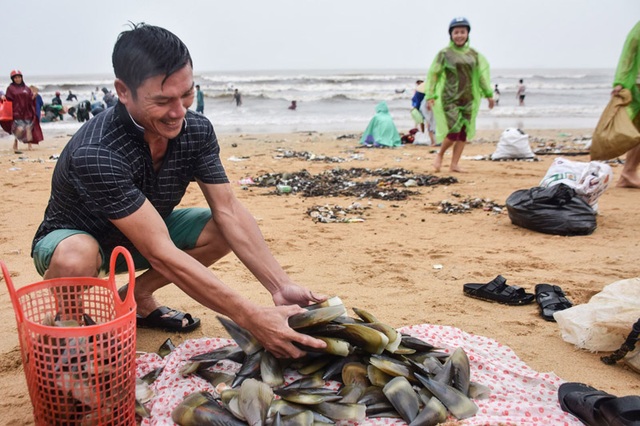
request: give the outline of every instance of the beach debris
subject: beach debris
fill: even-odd
[[[179,425],[228,425],[299,424],[361,422],[368,418],[401,418],[411,424],[434,424],[445,421],[448,415],[461,419],[473,416],[479,409],[470,395],[488,397],[489,388],[471,381],[469,358],[461,347],[445,352],[425,341],[407,334],[402,334],[365,310],[353,308],[357,316],[350,317],[340,298],[333,297],[324,302],[307,307],[306,312],[292,316],[289,321],[297,331],[328,342],[328,348],[320,351],[309,348],[306,357],[294,360],[277,360],[263,349],[253,352],[218,350],[215,358],[221,362],[226,361],[225,352],[243,355],[243,359],[234,356],[234,362],[240,365],[232,386],[217,387],[214,392],[195,392],[186,396],[172,412],[172,419]],[[238,326],[229,327],[231,320],[225,318],[223,324],[244,342],[249,333]],[[203,377],[206,370],[211,374],[219,367],[215,364],[201,365],[193,374]],[[187,363],[213,356],[203,353],[185,361]],[[253,371],[252,376],[238,380],[238,376],[248,370]],[[282,377],[288,377],[290,382],[286,382]]]
[[[287,193],[291,193],[292,191],[292,189],[290,185],[278,184],[276,187],[276,191],[281,194]]]
[[[307,209],[307,214],[317,223],[346,223],[363,222],[366,220],[361,217],[367,209],[372,208],[356,202],[344,208],[338,205],[327,204],[323,205],[315,205]]]
[[[547,140],[542,138],[535,140],[537,148],[533,151],[535,155],[551,155],[576,156],[589,155],[590,153],[589,149],[591,141],[591,136],[583,136],[575,138],[560,141],[554,140]]]
[[[288,158],[296,158],[303,159],[307,161],[314,161],[332,163],[341,163],[347,161],[347,159],[340,157],[333,156],[318,155],[308,151],[294,151],[281,148],[277,148],[277,154],[273,157],[277,159]]]
[[[438,213],[449,214],[469,213],[474,209],[481,209],[484,211],[496,214],[504,213],[505,205],[499,204],[488,198],[470,197],[466,197],[457,202],[447,200],[443,200],[438,203],[433,203],[431,204],[438,207]],[[460,194],[452,193],[452,196],[457,197],[461,197]]]
[[[344,134],[336,137],[337,140],[346,139],[358,139],[361,137],[355,134]]]
[[[237,162],[245,161],[249,159],[251,157],[245,156],[239,156],[241,157],[236,156],[232,156],[228,158],[228,161]]]
[[[387,200],[406,200],[409,196],[419,194],[419,192],[403,189],[406,182],[410,181],[411,186],[424,186],[449,185],[459,182],[455,177],[440,177],[433,175],[416,175],[412,171],[400,168],[381,168],[377,169],[359,168],[336,168],[313,175],[306,170],[290,173],[270,173],[252,178],[256,185],[260,187],[277,187],[277,185],[290,185],[292,193],[299,193],[304,197],[331,196],[369,198]],[[367,177],[377,177],[372,180],[362,180]],[[271,193],[279,194],[277,190]]]
[[[475,155],[471,156],[464,156],[460,157],[464,160],[479,161],[507,162],[536,162],[541,160],[535,157],[525,158],[506,158],[492,159],[490,155]]]

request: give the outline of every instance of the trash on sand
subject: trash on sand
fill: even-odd
[[[419,194],[419,192],[403,189],[405,181],[414,180],[417,186],[449,185],[459,182],[455,177],[440,177],[432,175],[414,175],[412,171],[399,168],[385,168],[372,170],[364,168],[355,168],[345,169],[337,168],[313,175],[306,170],[293,173],[270,173],[252,178],[256,185],[260,187],[274,187],[278,185],[290,185],[292,193],[299,193],[304,197],[327,196],[334,196],[381,199],[394,201],[406,199],[410,196]],[[375,176],[374,180],[362,180],[363,177]]]
[[[337,222],[342,223],[350,223],[363,222],[366,220],[358,215],[364,214],[365,210],[370,209],[370,207],[364,207],[359,203],[354,203],[344,208],[338,205],[331,205],[329,204],[312,206],[307,210],[307,214],[317,223],[333,223]]]
[[[342,139],[355,139],[359,138],[359,136],[355,134],[343,134],[345,135],[340,135],[335,138],[339,140]]]
[[[278,193],[291,193],[292,191],[292,190],[291,186],[287,185],[280,184],[276,186],[276,189]]]
[[[434,264],[432,269],[439,270],[443,269],[443,265],[441,264]]]
[[[251,177],[248,177],[246,178],[241,179],[237,182],[241,185],[254,185],[255,183]]]
[[[458,202],[453,202],[448,200],[444,200],[438,203],[434,203],[431,205],[438,206],[438,213],[451,214],[468,213],[473,209],[481,209],[485,211],[498,214],[503,213],[505,206],[497,203],[490,199],[468,197]],[[454,193],[453,196],[460,197],[460,195]]]
[[[345,158],[339,157],[333,157],[322,155],[317,155],[311,152],[305,151],[300,152],[280,148],[276,150],[279,153],[273,157],[277,159],[288,158],[298,158],[303,159],[307,161],[319,161],[333,163],[339,163],[347,161]]]

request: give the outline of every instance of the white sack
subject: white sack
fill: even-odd
[[[588,303],[572,307],[555,313],[554,318],[559,326],[563,340],[578,347],[592,351],[614,351],[618,349],[631,331],[633,325],[640,317],[640,277],[617,281],[604,287],[602,291],[592,297]]]
[[[516,128],[507,128],[502,134],[497,144],[495,152],[491,156],[491,160],[512,159],[529,159],[534,157],[534,154],[529,145],[529,136]]]

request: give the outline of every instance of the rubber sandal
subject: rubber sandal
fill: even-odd
[[[518,286],[510,286],[506,284],[506,280],[503,276],[499,275],[487,284],[468,283],[463,285],[463,291],[466,296],[492,302],[515,306],[520,305],[524,305],[532,303],[534,299],[534,294],[526,293],[524,289]]]
[[[573,415],[588,426],[607,426],[600,412],[600,407],[604,405],[607,401],[612,401],[618,397],[604,392],[582,383],[568,382],[560,385],[558,392],[558,399],[563,411],[567,412]]]
[[[148,316],[144,317],[137,315],[136,320],[138,328],[150,328],[173,332],[187,332],[192,331],[200,326],[200,318],[193,318],[190,314],[171,309],[166,306],[162,306],[152,311]]]
[[[631,396],[618,397],[612,400],[602,403],[600,407],[600,414],[606,425],[611,426],[640,426],[640,396],[634,395],[630,395]]]
[[[572,307],[573,305],[566,297],[565,293],[563,291],[559,286],[547,284],[537,284],[535,287],[535,299],[539,306],[540,310],[540,314],[544,320],[555,322],[553,315],[556,312]]]

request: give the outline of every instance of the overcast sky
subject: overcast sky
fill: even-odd
[[[437,51],[448,43],[447,25],[454,16],[466,16],[472,24],[471,45],[485,55],[493,68],[615,68],[625,37],[640,17],[640,0],[439,0],[187,0],[19,1],[0,0],[3,7],[2,31],[5,43],[0,71],[8,80],[10,69],[21,68],[28,83],[30,75],[51,75],[112,73],[111,54],[117,35],[126,28],[127,21],[144,22],[165,27],[180,37],[190,49],[196,72],[241,70],[380,69],[427,69]]]

